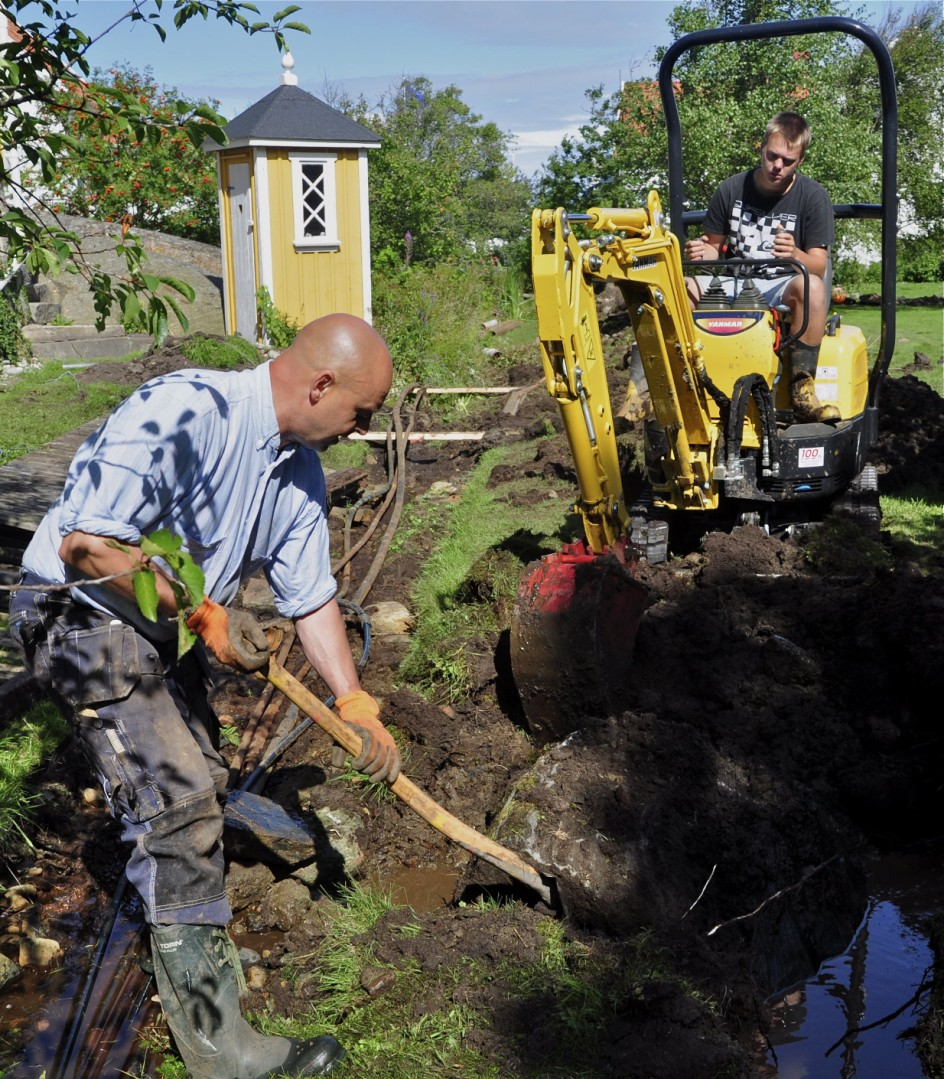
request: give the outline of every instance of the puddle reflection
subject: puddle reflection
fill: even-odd
[[[780,1079],[887,1079],[922,1079],[924,1074],[915,1049],[916,1027],[926,995],[884,1022],[915,996],[923,982],[929,982],[934,958],[924,928],[929,918],[941,910],[943,869],[937,858],[896,855],[880,859],[872,874],[872,896],[865,916],[846,952],[823,963],[815,977],[787,992],[773,1004],[773,1021],[763,1075]]]

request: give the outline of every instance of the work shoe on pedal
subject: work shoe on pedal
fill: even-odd
[[[834,405],[821,403],[817,397],[814,378],[806,372],[799,372],[791,382],[791,406],[797,423],[832,423],[841,419],[840,411]]]

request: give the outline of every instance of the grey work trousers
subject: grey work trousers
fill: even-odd
[[[221,804],[228,772],[218,749],[218,722],[208,702],[205,670],[193,651],[177,662],[176,645],[154,644],[125,622],[72,599],[68,592],[43,591],[41,580],[24,573],[20,583],[39,588],[17,588],[10,601],[10,630],[21,649],[28,669],[66,714],[72,717],[76,734],[100,780],[111,812],[122,824],[122,838],[132,846],[125,873],[141,896],[150,924],[228,924],[232,913],[225,894]]]

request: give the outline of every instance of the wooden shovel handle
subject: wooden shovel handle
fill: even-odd
[[[533,889],[548,906],[552,906],[551,889],[536,870],[521,859],[518,855],[471,828],[449,813],[401,773],[390,788],[399,798],[442,834],[474,855],[501,869],[511,877]],[[270,659],[267,675],[268,680],[312,719],[352,756],[360,755],[361,740],[357,733],[274,659]]]

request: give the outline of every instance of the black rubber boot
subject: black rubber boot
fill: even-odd
[[[813,346],[799,342],[793,346],[790,357],[791,369],[791,406],[797,423],[810,423],[815,422],[832,423],[842,419],[839,410],[833,405],[820,403],[815,388],[815,377],[820,349],[819,345]]]
[[[151,927],[153,961],[161,1003],[178,1051],[192,1079],[260,1079],[267,1076],[316,1076],[329,1074],[346,1053],[334,1037],[324,1036],[309,1040],[295,1040],[278,1036],[264,1036],[253,1029],[242,1016],[239,999],[242,977],[236,950],[225,929],[214,926],[174,925]]]

